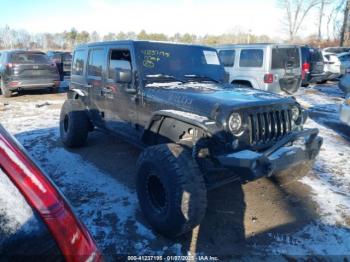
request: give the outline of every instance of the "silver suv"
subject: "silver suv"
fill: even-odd
[[[285,92],[289,94],[296,92],[299,88],[302,80],[300,47],[296,45],[278,44],[246,44],[244,45],[227,45],[217,47],[220,59],[226,70],[229,74],[229,79],[230,83],[243,85],[262,90],[278,93]]]

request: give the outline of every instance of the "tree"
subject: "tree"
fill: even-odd
[[[75,44],[78,33],[78,31],[74,28],[73,28],[68,32],[64,31],[65,39],[68,43],[69,47],[72,48]]]
[[[109,33],[103,37],[103,41],[110,41],[118,39],[117,38],[116,34],[114,33],[110,33],[112,32]]]
[[[95,42],[97,42],[101,40],[101,38],[99,34],[95,31],[93,31],[90,36],[90,41]]]
[[[288,31],[289,36],[289,40],[293,42],[295,37],[298,33],[305,18],[312,9],[318,5],[319,5],[320,1],[321,0],[278,0],[278,1],[280,8],[284,9],[286,17],[286,23]]]
[[[86,43],[90,41],[90,35],[87,31],[83,31],[79,33],[77,33],[77,35],[76,39],[77,43],[81,44],[79,43]]]

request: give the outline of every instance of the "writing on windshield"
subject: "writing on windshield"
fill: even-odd
[[[154,50],[143,50],[139,51],[144,55],[143,64],[143,66],[149,68],[154,68],[156,63],[157,63],[162,59],[170,58],[170,52],[168,52],[160,50],[152,49]]]

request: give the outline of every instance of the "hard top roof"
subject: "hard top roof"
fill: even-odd
[[[176,45],[189,46],[195,46],[200,47],[213,48],[207,46],[195,44],[186,43],[182,43],[163,41],[155,41],[137,40],[116,40],[112,41],[108,41],[94,42],[78,45],[74,48],[76,49],[88,47],[101,46],[117,44],[122,45],[132,45],[135,43],[145,43],[164,44]]]
[[[261,47],[274,46],[283,46],[281,47],[300,46],[295,44],[281,43],[251,43],[249,44],[231,44],[217,45],[213,46],[218,49],[230,48],[237,47],[239,48],[244,47],[253,47],[257,46]]]

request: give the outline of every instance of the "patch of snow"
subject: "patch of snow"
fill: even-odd
[[[319,124],[314,121],[309,119],[306,124],[306,128],[318,128],[320,132],[320,136],[324,137],[324,143],[311,174],[299,180],[311,188],[312,198],[318,205],[320,218],[314,223],[308,225],[299,231],[290,235],[282,235],[270,234],[274,241],[267,249],[271,253],[276,255],[281,254],[296,255],[332,255],[345,256],[350,254],[350,192],[350,143],[338,135],[332,130]],[[321,106],[331,109],[339,103],[342,103],[341,99],[329,98],[326,94],[314,93],[308,93],[297,98],[303,102],[307,101],[312,106]],[[333,118],[328,120],[337,121],[337,112],[327,115]]]

